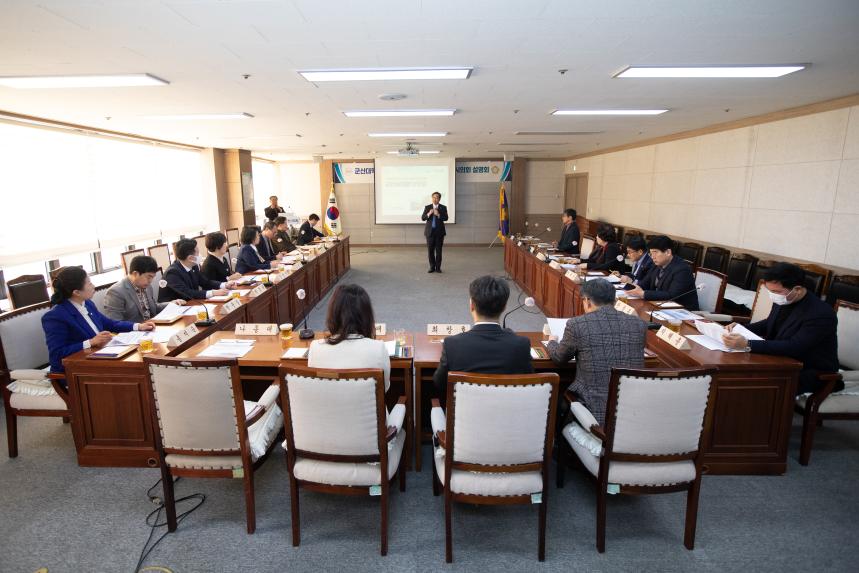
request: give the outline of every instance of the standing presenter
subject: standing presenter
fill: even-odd
[[[440,203],[441,194],[435,191],[432,195],[432,203],[425,207],[422,215],[421,220],[426,222],[424,234],[426,239],[429,264],[430,267],[428,273],[436,272],[441,273],[442,251],[444,238],[446,234],[445,227],[445,223],[448,219],[447,207]]]

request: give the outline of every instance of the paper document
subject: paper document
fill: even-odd
[[[254,340],[250,339],[223,339],[208,347],[197,355],[201,357],[222,357],[237,358],[245,355],[253,348]]]
[[[309,349],[304,347],[300,347],[296,348],[289,348],[282,356],[283,359],[302,359],[306,357]]]
[[[187,316],[196,316],[197,310],[202,310],[202,305],[197,304],[195,305],[190,305],[185,308],[184,314]],[[214,304],[205,304],[205,306],[208,311],[210,318],[214,318],[216,312],[217,306]]]
[[[113,337],[105,347],[116,347],[132,345],[138,345],[141,339],[150,333],[141,331],[132,331],[130,332],[120,333]]]
[[[685,309],[664,309],[660,310],[652,311],[653,318],[666,321],[671,320],[679,320],[683,321],[688,320],[703,320],[702,316],[693,313]]]
[[[551,334],[552,335],[557,337],[559,341],[562,339],[567,322],[570,319],[564,318],[547,318],[547,322],[549,326]]]
[[[171,302],[167,304],[165,308],[155,316],[152,318],[155,320],[170,320],[178,316],[182,316],[186,312],[187,308],[186,307],[177,305]]]
[[[396,356],[397,350],[397,340],[388,340],[390,341],[385,341],[385,345],[388,352],[389,357],[393,357]]]
[[[121,345],[111,346],[109,345],[92,353],[90,356],[103,357],[115,357],[120,356],[131,351],[134,345]]]
[[[578,266],[579,265],[566,263],[567,264],[561,264],[561,267],[568,270],[576,270]]]
[[[722,341],[722,335],[726,333],[726,329],[722,325],[715,323],[696,320],[694,324],[700,335],[690,335],[686,337],[711,350],[716,350],[724,352],[743,352],[743,349],[732,349],[727,347]],[[750,340],[761,340],[761,338],[740,325],[736,325],[732,332],[743,336]]]
[[[763,340],[763,338],[757,335],[742,325],[740,324],[734,324],[734,325],[731,331],[734,334],[739,334],[748,340]]]

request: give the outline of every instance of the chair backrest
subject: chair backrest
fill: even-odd
[[[230,268],[235,269],[236,264],[236,260],[238,259],[240,248],[238,245],[231,245],[228,247],[230,262]]]
[[[769,292],[765,285],[763,278],[758,282],[755,297],[751,311],[750,322],[757,322],[766,319],[769,315],[771,311],[773,303],[769,296]]]
[[[713,246],[708,246],[703,257],[701,267],[723,273],[725,272],[727,267],[730,256],[730,251],[721,247]]]
[[[703,245],[692,242],[687,242],[681,244],[677,249],[676,254],[682,258],[692,263],[693,268],[700,265],[703,251]]]
[[[166,271],[170,264],[170,250],[168,245],[164,244],[150,246],[148,249],[149,256],[155,259],[159,267],[162,271]]]
[[[45,278],[43,275],[23,275],[10,280],[6,282],[9,300],[13,309],[21,308],[35,304],[46,302],[50,299]]]
[[[759,260],[756,265],[754,270],[752,274],[752,279],[750,283],[754,288],[759,284],[763,277],[766,271],[773,267],[776,263],[776,261],[770,260]]]
[[[137,256],[145,255],[144,249],[136,249],[128,251],[121,253],[122,266],[126,276],[129,272],[130,264],[133,258]]]
[[[197,244],[198,251],[201,258],[205,258],[207,251],[205,243],[205,235],[200,235],[193,238]]]
[[[838,345],[838,358],[840,366],[846,370],[859,370],[859,304],[852,303],[839,300],[836,304],[835,309],[838,321],[837,331]]]
[[[241,455],[247,448],[247,435],[242,388],[236,359],[197,359],[191,360],[163,357],[145,357],[150,392],[161,445],[166,453],[181,453],[185,455]]]
[[[859,304],[859,276],[853,275],[838,275],[833,278],[830,284],[829,290],[826,298],[827,302],[834,305],[838,300]]]
[[[230,229],[226,229],[225,233],[229,245],[238,245],[240,238],[240,233],[238,228],[232,228]]]
[[[712,405],[715,392],[710,392],[715,369],[627,369],[613,368],[610,382],[605,422],[606,443],[606,458],[611,460],[614,454],[623,455],[628,461],[645,462],[666,462],[661,456],[681,456],[691,460],[701,448],[701,442],[712,419]]]
[[[641,231],[630,229],[626,229],[622,236],[622,241],[625,246],[629,239],[635,236],[644,237]]]
[[[507,375],[452,372],[448,374],[447,425],[448,452],[452,451],[451,463],[477,464],[489,466],[531,464],[544,461],[551,447],[558,388],[558,375],[546,373],[525,375]]]
[[[698,291],[699,308],[703,311],[708,312],[717,313],[721,311],[727,281],[727,277],[722,273],[702,268],[698,268],[695,273],[695,281],[696,285],[705,285],[703,289]]]
[[[822,298],[828,287],[832,275],[832,271],[819,265],[809,264],[798,265],[803,268],[805,272],[805,287],[815,293],[817,296]]]
[[[299,456],[336,461],[346,455],[353,461],[373,462],[386,460],[386,413],[384,397],[384,375],[382,369],[343,369],[337,370],[296,366],[281,366],[281,392],[288,452]]]
[[[595,238],[589,235],[583,235],[581,239],[580,252],[580,258],[583,260],[589,257],[594,248],[595,244]]]
[[[104,303],[105,303],[107,291],[114,283],[107,284],[96,287],[95,292],[91,300],[95,304],[97,309],[104,314],[105,308]]]
[[[735,254],[731,256],[727,266],[727,273],[728,283],[739,288],[747,290],[750,288],[752,276],[758,261],[758,258],[748,254],[740,253],[742,254]]]
[[[0,384],[9,383],[8,372],[17,369],[37,369],[49,364],[49,355],[41,320],[42,316],[50,309],[50,303],[40,303],[8,312],[0,315]]]

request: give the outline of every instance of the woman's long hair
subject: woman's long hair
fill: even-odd
[[[360,335],[366,338],[375,338],[375,321],[370,297],[364,288],[355,284],[345,284],[336,288],[329,303],[326,323],[330,334],[326,340],[330,344],[334,345],[344,340],[350,335]]]
[[[62,268],[52,282],[54,292],[51,298],[51,306],[59,304],[69,299],[75,290],[83,290],[84,286],[86,282],[87,274],[83,268],[75,266]]]

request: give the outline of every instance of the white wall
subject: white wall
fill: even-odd
[[[588,219],[603,219],[617,224],[739,248],[851,269],[859,269],[859,123],[859,106],[857,106],[585,158],[566,162],[565,172],[588,173]]]
[[[287,210],[293,210],[302,220],[312,213],[316,213],[324,220],[324,214],[320,210],[320,169],[318,164],[311,161],[305,162],[279,162],[279,181],[280,189],[278,195],[279,204]],[[268,204],[267,199],[265,204],[258,207],[259,212]]]

